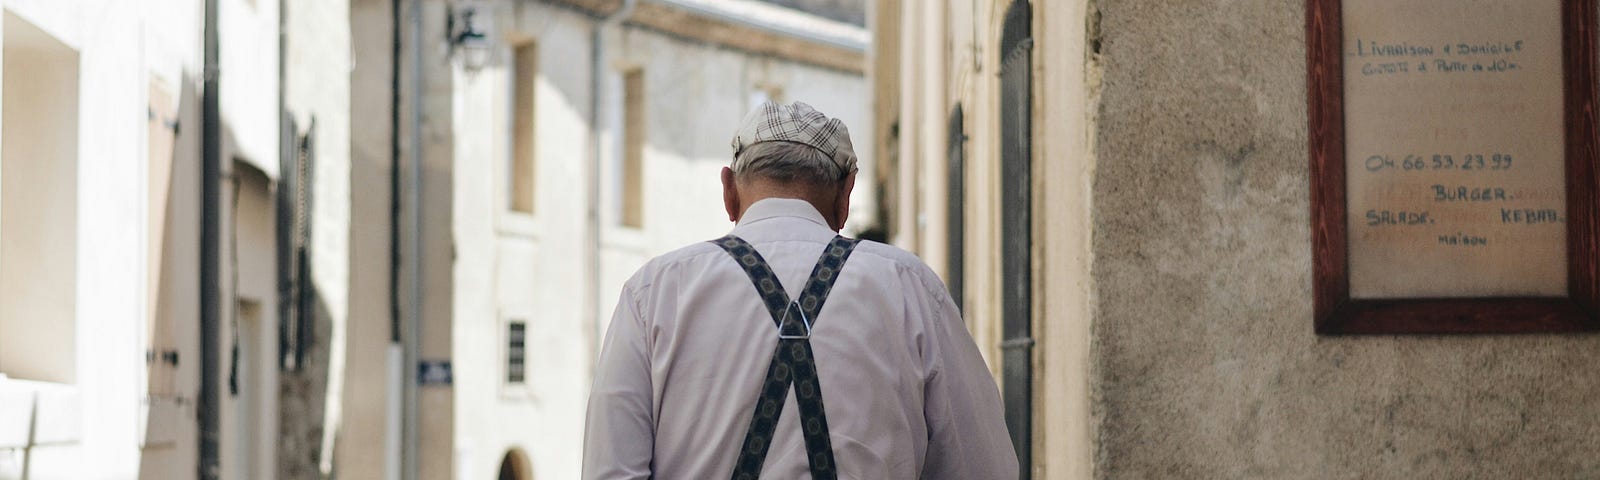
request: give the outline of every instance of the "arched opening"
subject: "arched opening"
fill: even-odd
[[[502,459],[498,472],[497,480],[532,480],[532,475],[531,466],[527,456],[520,448],[512,448],[506,452]]]

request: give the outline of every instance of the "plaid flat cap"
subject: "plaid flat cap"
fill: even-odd
[[[797,102],[787,106],[767,101],[748,114],[732,142],[734,161],[730,168],[737,173],[749,163],[749,159],[740,159],[739,154],[746,148],[754,144],[771,141],[784,141],[804,144],[816,148],[828,156],[844,173],[855,171],[857,159],[846,126],[837,119],[829,118],[805,103]]]

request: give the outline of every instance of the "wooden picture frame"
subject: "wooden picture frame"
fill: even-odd
[[[1306,18],[1308,86],[1310,193],[1313,257],[1314,329],[1317,334],[1460,334],[1600,331],[1600,196],[1600,167],[1600,132],[1597,128],[1596,0],[1561,0],[1561,15],[1564,104],[1568,296],[1548,297],[1351,299],[1346,156],[1343,18],[1340,0],[1306,0]]]

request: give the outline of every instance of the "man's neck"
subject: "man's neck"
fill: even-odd
[[[747,199],[741,197],[740,218],[743,218],[751,206],[762,200],[771,199],[787,199],[804,201],[812,205],[823,218],[827,225],[837,225],[837,217],[833,211],[833,202],[830,200],[824,204],[814,199],[793,195],[773,194]]]

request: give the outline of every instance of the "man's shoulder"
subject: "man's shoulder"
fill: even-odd
[[[931,271],[927,265],[917,256],[907,251],[895,246],[869,240],[859,240],[851,258],[858,258],[862,256],[869,256],[878,258],[886,261],[901,269],[908,269],[919,273],[925,270]]]
[[[644,277],[649,277],[687,262],[695,260],[706,255],[723,252],[720,248],[708,241],[702,241],[693,243],[654,257],[641,266],[634,276],[636,281]]]

